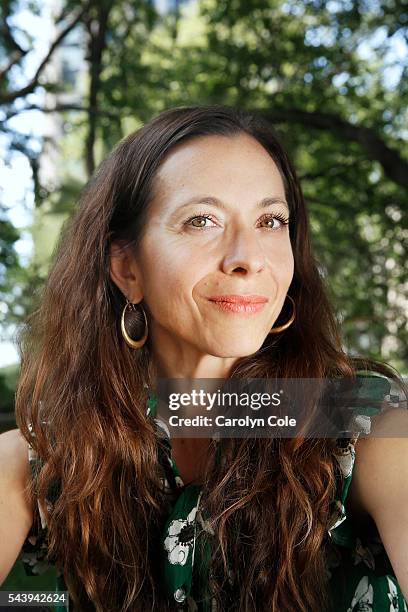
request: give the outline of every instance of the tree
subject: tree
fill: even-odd
[[[224,103],[259,111],[273,123],[296,162],[310,212],[316,253],[344,331],[345,344],[349,350],[388,360],[401,370],[408,369],[407,293],[408,281],[405,265],[408,235],[406,201],[408,178],[405,142],[407,95],[407,65],[395,52],[407,39],[407,25],[403,4],[397,0],[374,2],[370,0],[297,1],[293,0],[209,0],[183,5],[176,3],[168,13],[160,15],[151,2],[102,1],[98,2],[67,1],[58,19],[60,40],[49,52],[50,58],[62,42],[68,27],[80,28],[88,62],[87,86],[80,104],[56,104],[44,112],[60,112],[70,130],[64,138],[64,142],[83,141],[80,157],[90,176],[95,166],[117,140],[166,107],[191,104]],[[31,105],[24,86],[17,97],[6,65],[4,82],[0,90],[8,117]],[[27,52],[18,46],[13,28],[5,23],[0,46],[9,52],[10,62],[20,62]],[[81,183],[68,176],[53,200],[54,211],[67,210],[67,194],[72,196]],[[44,66],[32,91],[41,86],[52,91],[64,86],[60,83],[39,83]],[[16,9],[16,3],[7,3],[4,16]]]

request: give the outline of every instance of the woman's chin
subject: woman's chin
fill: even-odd
[[[262,339],[257,343],[250,341],[244,341],[235,339],[230,342],[223,342],[223,345],[218,344],[208,351],[210,355],[222,358],[240,358],[252,355],[259,350],[263,343],[264,339]]]

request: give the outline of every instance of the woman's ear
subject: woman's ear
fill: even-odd
[[[137,303],[141,301],[143,297],[141,278],[139,267],[129,247],[125,247],[119,243],[112,243],[110,249],[109,255],[110,263],[110,276],[112,280],[131,303]]]

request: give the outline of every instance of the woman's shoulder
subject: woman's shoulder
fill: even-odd
[[[359,437],[355,443],[356,459],[353,471],[353,480],[350,490],[350,494],[355,504],[375,518],[378,513],[387,503],[387,499],[391,492],[407,496],[404,501],[408,504],[408,410],[401,408],[390,408],[371,418],[371,428],[370,435],[365,437]]]
[[[31,474],[29,462],[29,445],[18,428],[0,434],[0,481],[4,487],[5,485],[10,493],[18,490],[25,493],[24,498],[27,502],[27,514],[32,514],[31,498],[28,494],[29,490]]]
[[[31,478],[31,472],[29,460],[29,445],[18,428],[0,434],[0,480],[1,494],[4,500],[12,498],[17,507],[20,520],[24,521],[28,529],[31,525],[33,520],[33,507],[32,498],[30,494]]]
[[[28,445],[18,428],[0,435],[0,539],[2,543],[2,553],[0,561],[0,584],[7,575],[19,553],[23,543],[29,532],[33,521],[33,509],[30,492],[30,470],[28,454]]]

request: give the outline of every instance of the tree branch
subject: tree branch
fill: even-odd
[[[0,97],[0,104],[10,103],[17,99],[30,93],[38,86],[40,77],[44,69],[50,60],[55,50],[60,44],[65,37],[69,34],[80,21],[88,7],[89,3],[87,3],[79,12],[76,16],[58,35],[51,45],[46,55],[38,67],[36,73],[28,84],[17,90],[3,93]]]
[[[329,176],[333,178],[334,177],[343,175],[347,170],[349,168],[355,168],[356,164],[354,160],[353,163],[347,164],[344,163],[340,166],[336,166],[322,167],[319,171],[311,172],[307,172],[299,176],[300,181],[306,181]]]
[[[109,15],[112,8],[112,2],[109,1],[96,4],[97,16],[94,21],[91,16],[86,24],[90,33],[89,48],[90,76],[89,101],[88,111],[89,115],[88,128],[88,132],[85,145],[85,153],[87,174],[90,178],[95,169],[94,146],[96,135],[96,127],[98,112],[98,95],[100,87],[100,78],[102,70],[102,57],[106,44],[106,37]],[[93,25],[97,26],[95,31]]]
[[[321,130],[333,131],[341,138],[359,143],[365,151],[369,159],[377,161],[381,164],[386,175],[393,181],[408,190],[408,164],[395,149],[390,148],[381,138],[374,129],[352,124],[335,115],[314,111],[306,111],[295,109],[275,109],[269,111],[261,112],[263,116],[272,123],[286,123],[293,122]]]
[[[45,113],[49,113],[69,111],[73,111],[89,113],[89,107],[74,104],[62,103],[58,103],[51,107],[43,107],[35,104],[31,104],[19,109],[14,109],[7,112],[4,120],[0,124],[6,122],[13,117],[22,113],[35,110]],[[98,109],[98,114],[116,121],[120,119],[120,113],[112,111]]]
[[[6,43],[10,49],[17,52],[22,55],[27,53],[17,42],[14,38],[8,23],[7,20],[10,15],[10,4],[9,0],[1,0],[2,14],[2,22],[0,26],[0,31],[3,36]]]
[[[7,20],[10,14],[10,2],[7,0],[2,0],[1,4],[2,10],[2,20],[0,26],[0,32],[4,39],[5,44],[10,50],[10,55],[9,60],[4,68],[0,72],[0,81],[4,78],[12,66],[28,53],[18,44],[13,35]]]

